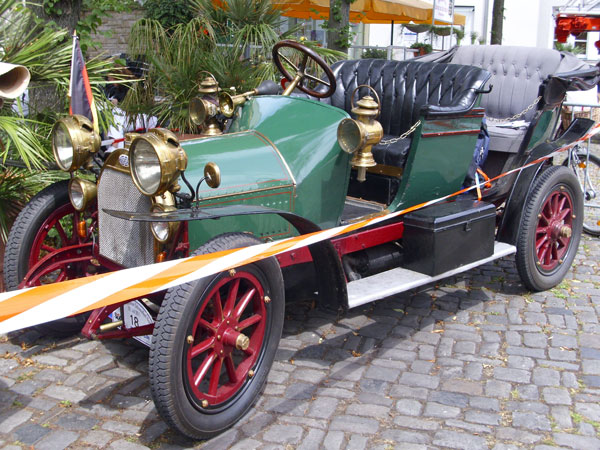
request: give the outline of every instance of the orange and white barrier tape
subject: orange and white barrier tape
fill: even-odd
[[[0,293],[0,335],[9,332],[143,296],[253,262],[288,251],[333,238],[440,202],[474,189],[480,189],[483,182],[451,194],[410,207],[397,212],[364,220],[360,222],[245,248],[229,250],[143,266],[113,272],[15,291]],[[600,124],[596,124],[586,136],[528,164],[496,176],[485,182],[492,182],[548,159],[570,149],[578,143],[588,139],[600,131]]]

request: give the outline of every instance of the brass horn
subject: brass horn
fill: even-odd
[[[248,92],[233,96],[225,92],[220,92],[218,96],[219,103],[219,107],[221,112],[224,116],[229,118],[233,116],[237,107],[238,106],[244,104],[247,100],[249,96],[257,94],[257,89]]]

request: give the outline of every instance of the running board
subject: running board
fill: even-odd
[[[348,292],[348,307],[352,308],[427,284],[463,272],[467,271],[473,268],[516,252],[516,247],[505,243],[495,242],[493,255],[435,276],[432,276],[402,268],[397,268],[355,281],[351,281],[347,286]]]

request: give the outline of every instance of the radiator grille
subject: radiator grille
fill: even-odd
[[[98,183],[98,193],[99,249],[101,255],[125,267],[132,267],[154,263],[154,240],[148,222],[135,222],[113,217],[103,212],[104,209],[108,209],[131,212],[149,212],[151,207],[151,200],[140,193],[133,183],[129,174],[115,170],[106,166]]]

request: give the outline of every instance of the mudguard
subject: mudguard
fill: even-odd
[[[535,180],[544,167],[550,163],[550,160],[546,160],[521,170],[518,174],[512,189],[506,201],[505,210],[500,224],[498,228],[497,240],[514,245],[516,241],[521,219],[526,203],[527,197]],[[583,137],[594,126],[595,122],[588,119],[579,118],[574,120],[562,136],[556,140],[552,142],[540,144],[533,149],[529,155],[526,164],[548,155],[562,147],[571,143]]]
[[[180,209],[172,212],[145,212],[141,213],[110,210],[105,209],[104,212],[115,217],[127,220],[149,222],[163,222],[168,221],[175,222],[201,220],[214,220],[224,217],[263,214],[276,214],[288,221],[301,234],[306,234],[322,230],[319,226],[309,220],[288,211],[278,210],[262,206],[246,205],[233,205],[221,207]],[[347,304],[347,289],[344,272],[337,252],[329,240],[316,243],[308,246],[314,263],[320,306],[329,311],[336,312]]]

